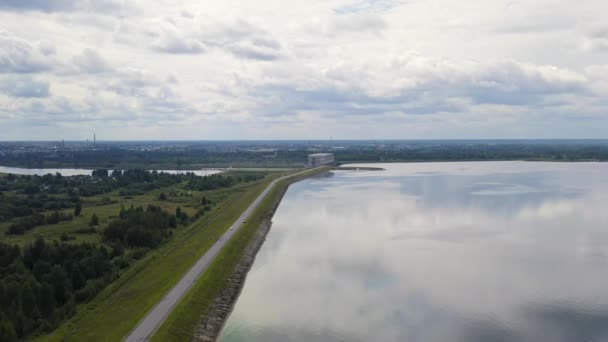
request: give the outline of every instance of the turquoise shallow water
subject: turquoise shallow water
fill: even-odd
[[[289,189],[274,218],[273,227],[249,274],[242,293],[220,336],[220,342],[255,341],[608,341],[608,208],[608,163],[467,162],[463,163],[423,163],[378,165],[387,170],[378,172],[341,171],[295,184]]]

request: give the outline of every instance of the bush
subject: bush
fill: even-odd
[[[55,212],[51,214],[46,217],[46,223],[50,225],[57,224],[60,222],[72,220],[73,216],[70,214],[66,214],[62,212],[56,211]]]
[[[77,302],[81,302],[86,301],[91,299],[104,288],[105,284],[104,279],[99,279],[97,280],[90,280],[86,282],[86,286],[76,291],[74,297]]]
[[[77,202],[74,211],[74,216],[78,217],[79,216],[80,216],[82,208],[82,206],[80,202]]]
[[[40,214],[36,214],[29,217],[23,218],[14,223],[9,226],[7,233],[9,235],[19,235],[23,234],[27,231],[37,226],[46,224],[46,219],[44,215]]]
[[[89,226],[95,226],[99,225],[99,221],[98,217],[94,212],[91,217],[89,222]]]
[[[74,231],[74,233],[79,234],[92,234],[97,233],[97,232],[96,228],[92,227],[88,227],[90,228],[80,228]]]
[[[114,264],[121,269],[125,269],[125,268],[129,267],[130,263],[128,258],[123,256],[119,257],[116,257],[113,261]]]
[[[139,259],[143,258],[148,251],[150,249],[146,248],[138,248],[131,253],[131,257],[135,260],[139,260]]]

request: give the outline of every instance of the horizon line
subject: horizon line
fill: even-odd
[[[350,142],[363,141],[367,142],[386,141],[476,141],[608,141],[608,138],[416,138],[412,139],[390,138],[368,138],[364,139],[199,139],[201,140],[193,139],[120,139],[96,140],[97,143],[102,142],[343,142],[347,141]],[[25,140],[0,140],[0,143],[29,142],[92,142],[88,139],[47,139],[39,140],[29,139]]]

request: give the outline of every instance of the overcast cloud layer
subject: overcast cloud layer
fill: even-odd
[[[608,3],[604,0],[569,1],[563,0],[440,0],[430,1],[354,0],[264,1],[22,0],[0,0],[0,140],[85,139],[95,131],[101,139],[302,139],[344,139],[479,138],[608,138]]]

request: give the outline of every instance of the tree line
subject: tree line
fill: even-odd
[[[20,196],[16,196],[0,193],[0,221],[4,221],[12,219],[16,217],[23,217],[32,215],[39,212],[61,210],[75,207],[80,201],[79,196],[61,197],[43,193],[35,195]]]
[[[271,153],[260,153],[243,151],[227,152],[210,152],[203,148],[193,147],[186,151],[173,150],[153,150],[139,151],[117,147],[103,149],[71,151],[46,151],[22,153],[14,153],[7,151],[4,155],[0,154],[0,165],[17,166],[33,168],[54,167],[71,167],[78,168],[87,167],[120,168],[120,165],[163,165],[170,168],[199,164],[224,166],[232,164],[236,165],[251,164],[263,165],[276,163],[303,164],[306,159],[307,151],[278,151]]]
[[[213,175],[202,176],[204,177],[193,178],[189,180],[187,187],[191,189],[200,191],[213,190],[221,188],[226,188],[242,182],[247,182],[256,181],[264,178],[264,176],[260,174],[247,174],[235,176],[225,176],[221,174],[211,174]]]
[[[58,173],[40,176],[36,175],[19,175],[10,174],[4,178],[0,178],[0,191],[14,191],[18,193],[27,195],[44,194],[64,194],[68,196],[81,196],[88,197],[110,192],[119,188],[123,188],[132,186],[141,191],[148,191],[180,183],[195,177],[200,177],[192,173],[184,174],[170,174],[161,172],[136,169],[123,171],[117,170],[111,172],[106,169],[99,169],[93,171],[91,176],[73,176],[65,177]]]

